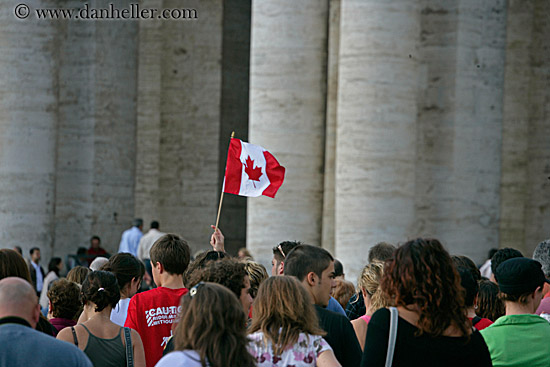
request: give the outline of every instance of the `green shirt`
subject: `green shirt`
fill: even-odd
[[[530,367],[545,366],[550,367],[550,324],[544,319],[537,315],[529,314],[514,315],[502,316],[495,323],[480,331],[488,347],[494,367],[505,366]]]

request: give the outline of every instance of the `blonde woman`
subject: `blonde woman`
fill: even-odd
[[[379,286],[383,273],[383,263],[379,262],[374,262],[367,265],[363,268],[361,275],[358,280],[358,287],[363,296],[367,313],[355,320],[351,321],[362,350],[364,350],[365,342],[368,326],[368,324],[373,313],[379,309],[387,306],[385,299]]]
[[[275,276],[264,281],[260,286],[254,305],[254,311],[250,330],[248,350],[256,360],[258,367],[286,366],[305,367],[313,366],[326,367],[341,367],[328,343],[322,338],[326,333],[320,328],[314,307],[309,295],[302,285],[294,277],[286,276]]]

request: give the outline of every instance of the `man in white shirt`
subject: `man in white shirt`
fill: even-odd
[[[138,248],[139,242],[142,236],[143,222],[141,218],[134,219],[132,228],[129,229],[123,232],[118,252],[125,252],[130,253],[137,257],[138,253]]]
[[[154,243],[161,237],[166,233],[159,231],[159,222],[155,220],[150,223],[150,230],[140,239],[138,249],[138,258],[142,260],[147,264],[149,261],[150,257],[149,253]]]

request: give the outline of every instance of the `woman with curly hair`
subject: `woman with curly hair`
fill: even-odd
[[[246,316],[239,301],[233,292],[225,287],[214,283],[200,282],[181,298],[181,309],[180,320],[175,329],[174,344],[176,350],[166,355],[157,363],[155,367],[223,367],[228,366],[251,367],[255,366],[255,362],[252,356],[247,352],[246,321]]]
[[[82,305],[80,295],[80,289],[77,284],[66,279],[62,278],[53,282],[47,293],[49,304],[48,318],[51,324],[56,328],[57,332],[67,327],[76,325],[76,321],[82,309]]]
[[[320,327],[311,297],[305,289],[296,278],[288,276],[274,276],[264,281],[260,287],[255,302],[252,323],[249,329],[250,342],[248,348],[251,354],[255,357],[258,367],[284,366],[305,367],[311,366],[328,367],[335,367],[340,366],[329,344],[322,337],[327,334]]]
[[[492,366],[491,359],[488,349],[479,331],[473,329],[467,315],[464,298],[464,291],[460,284],[460,278],[450,256],[437,239],[418,239],[407,242],[396,250],[394,257],[385,264],[384,273],[381,283],[381,288],[390,304],[396,307],[398,313],[396,337],[391,345],[388,341],[390,334],[390,310],[383,308],[374,313],[369,324],[361,366],[373,367],[386,365],[386,361],[393,358],[392,367],[409,366]]]

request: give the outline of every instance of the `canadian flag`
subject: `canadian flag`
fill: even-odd
[[[256,197],[263,195],[274,198],[277,191],[284,181],[285,168],[279,164],[275,157],[261,146],[250,144],[234,138],[231,138],[227,159],[226,169],[224,183],[224,192],[243,196]]]

